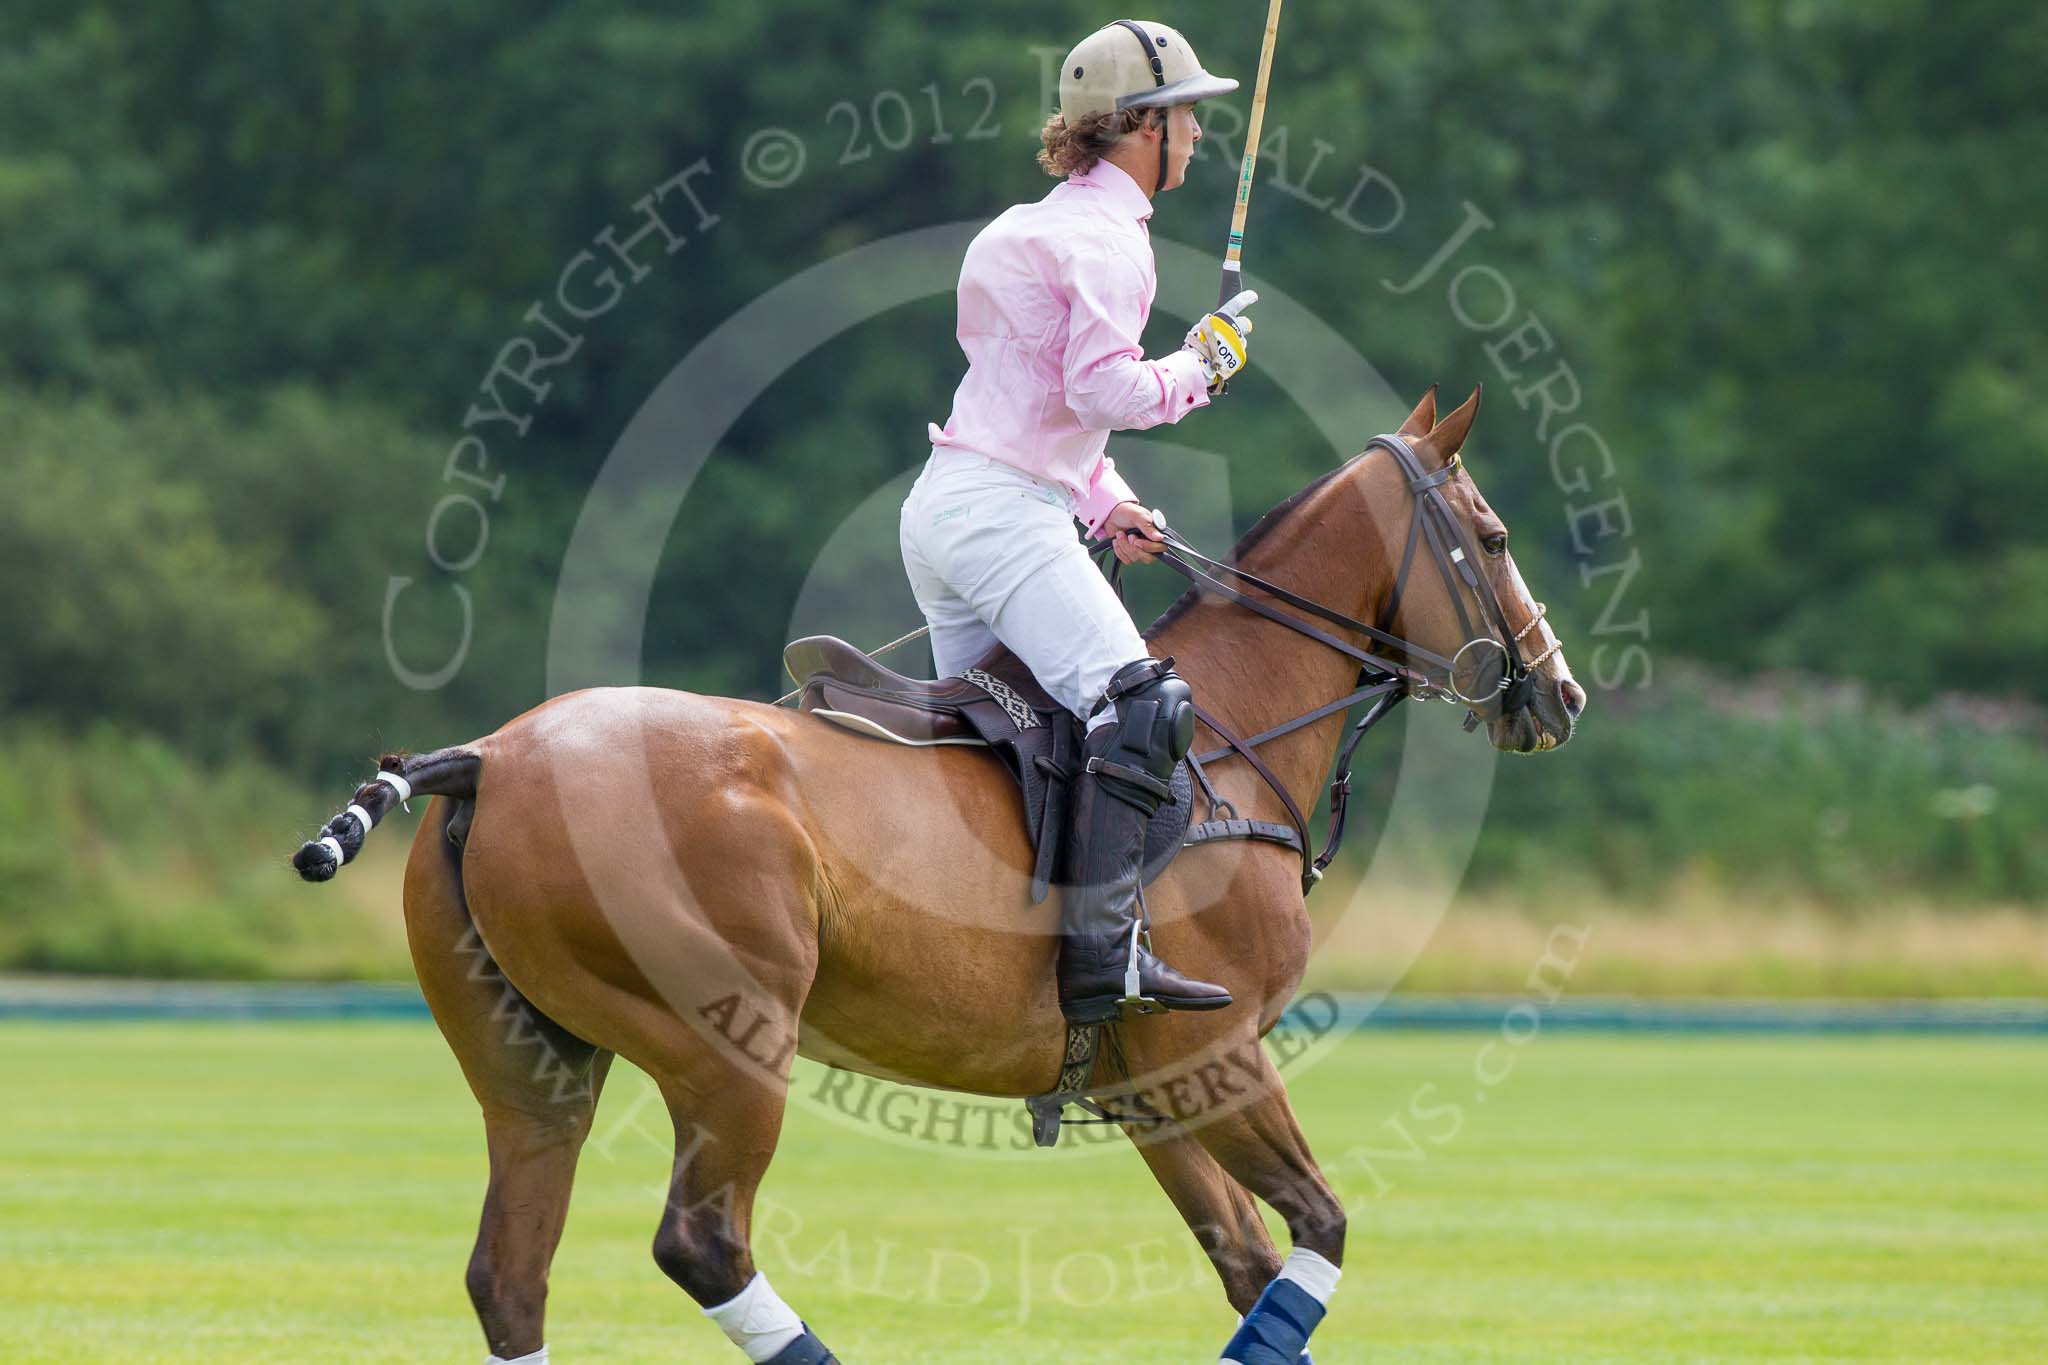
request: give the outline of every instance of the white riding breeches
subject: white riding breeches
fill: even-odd
[[[957,675],[1000,641],[1024,663],[1052,697],[1085,721],[1118,669],[1149,654],[1128,612],[1090,557],[1080,537],[1073,500],[1063,487],[986,456],[952,448],[935,448],[902,507],[899,543],[913,593],[929,625],[935,672],[940,677]]]

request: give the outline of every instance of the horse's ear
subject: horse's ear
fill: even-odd
[[[1481,404],[1483,385],[1479,385],[1463,404],[1438,422],[1423,441],[1438,458],[1446,461],[1462,449]]]
[[[1436,397],[1438,385],[1432,384],[1415,408],[1399,428],[1398,435],[1414,440],[1426,435],[1436,423]]]

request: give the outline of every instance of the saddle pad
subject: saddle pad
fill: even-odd
[[[1181,848],[1192,819],[1194,782],[1190,763],[1184,758],[1175,770],[1170,783],[1173,799],[1161,805],[1148,822],[1145,843],[1143,883],[1149,885],[1161,873]]]
[[[809,712],[844,728],[874,738],[885,740],[910,747],[931,747],[944,745],[987,748],[987,742],[975,735],[951,735],[926,738],[918,738],[892,731],[881,722],[866,715],[818,707]]]

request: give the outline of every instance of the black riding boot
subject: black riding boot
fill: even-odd
[[[1140,698],[1128,711],[1112,686],[1122,723],[1100,727],[1088,734],[1084,747],[1086,768],[1075,784],[1062,903],[1062,943],[1059,961],[1059,995],[1064,1014],[1074,1024],[1116,1020],[1127,1000],[1143,1013],[1159,1009],[1217,1009],[1231,1004],[1231,996],[1219,986],[1187,979],[1153,955],[1140,940],[1139,894],[1146,822],[1171,791],[1159,769],[1169,777],[1186,744],[1158,743],[1161,698],[1144,696],[1156,688],[1135,689]],[[1185,686],[1168,672],[1172,684]]]

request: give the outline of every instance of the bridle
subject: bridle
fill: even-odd
[[[1402,472],[1412,499],[1412,515],[1394,586],[1378,624],[1357,620],[1236,567],[1205,556],[1170,528],[1159,528],[1169,547],[1158,558],[1188,578],[1195,589],[1210,591],[1351,658],[1361,665],[1356,689],[1280,725],[1241,740],[1197,702],[1196,716],[1227,743],[1189,759],[1209,803],[1211,819],[1190,826],[1187,844],[1230,838],[1248,838],[1287,844],[1302,854],[1304,895],[1319,880],[1341,844],[1350,785],[1352,754],[1366,733],[1407,697],[1467,707],[1466,729],[1525,710],[1533,701],[1536,671],[1562,648],[1560,640],[1525,661],[1521,645],[1546,615],[1541,603],[1521,629],[1511,629],[1493,584],[1477,571],[1478,553],[1469,529],[1455,514],[1442,490],[1460,468],[1455,454],[1436,472],[1426,472],[1411,443],[1399,434],[1385,434],[1368,441],[1361,459],[1377,448],[1386,451]],[[1323,852],[1312,856],[1306,818],[1292,796],[1255,750],[1261,745],[1366,701],[1371,703],[1340,751],[1337,776],[1332,780],[1330,823]],[[1468,640],[1447,658],[1390,631],[1423,544],[1446,586]],[[1217,794],[1204,768],[1233,754],[1242,757],[1282,800],[1292,824],[1239,819],[1232,804]],[[1218,575],[1228,575],[1301,612],[1365,637],[1373,648],[1362,648],[1230,585]],[[1460,680],[1461,664],[1474,649],[1498,651],[1498,669],[1476,674],[1469,689]],[[1119,560],[1108,564],[1110,581],[1121,591]],[[1114,548],[1107,540],[1097,554]]]

